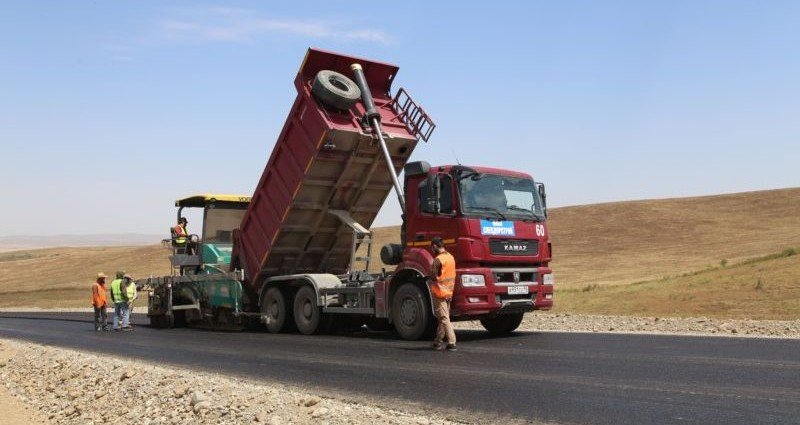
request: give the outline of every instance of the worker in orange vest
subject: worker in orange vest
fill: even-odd
[[[456,351],[456,337],[450,319],[450,304],[452,300],[455,285],[456,271],[455,259],[444,247],[444,243],[441,237],[433,237],[431,245],[431,251],[435,258],[432,267],[431,291],[435,315],[438,320],[438,325],[433,345],[433,349],[440,350]],[[446,345],[443,344],[446,337]]]
[[[107,276],[101,272],[97,274],[96,280],[92,286],[92,304],[94,308],[94,323],[95,331],[109,331],[107,320],[107,302],[105,280]]]

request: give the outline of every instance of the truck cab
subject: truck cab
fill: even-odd
[[[551,309],[553,301],[553,278],[549,263],[551,259],[551,248],[547,226],[546,196],[544,186],[525,173],[486,167],[468,167],[460,165],[431,166],[424,162],[412,162],[405,166],[405,192],[407,201],[402,246],[402,258],[397,258],[397,272],[407,280],[411,269],[422,277],[429,276],[433,257],[429,250],[431,239],[438,236],[444,240],[446,249],[456,258],[457,276],[451,314],[453,320],[481,320],[487,329],[503,332],[519,325],[523,313],[540,309]]]

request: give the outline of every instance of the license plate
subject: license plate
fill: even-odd
[[[508,289],[508,294],[511,295],[528,294],[530,289],[526,286],[509,286]]]

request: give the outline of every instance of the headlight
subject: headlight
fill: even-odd
[[[472,287],[485,286],[485,281],[483,275],[469,274],[462,274],[461,277],[461,285],[464,287]]]
[[[554,283],[554,278],[552,273],[548,273],[543,275],[543,285],[553,285]]]

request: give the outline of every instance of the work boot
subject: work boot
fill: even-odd
[[[444,349],[444,348],[441,342],[437,341],[434,341],[431,346],[432,349],[435,350],[440,351]]]
[[[102,328],[98,326],[98,327],[95,328],[95,331],[98,332],[102,330]]]
[[[129,327],[124,327],[123,326],[122,331],[128,332],[133,330],[132,327],[128,326]]]
[[[456,345],[454,344],[447,344],[446,349],[448,351],[457,351]]]

